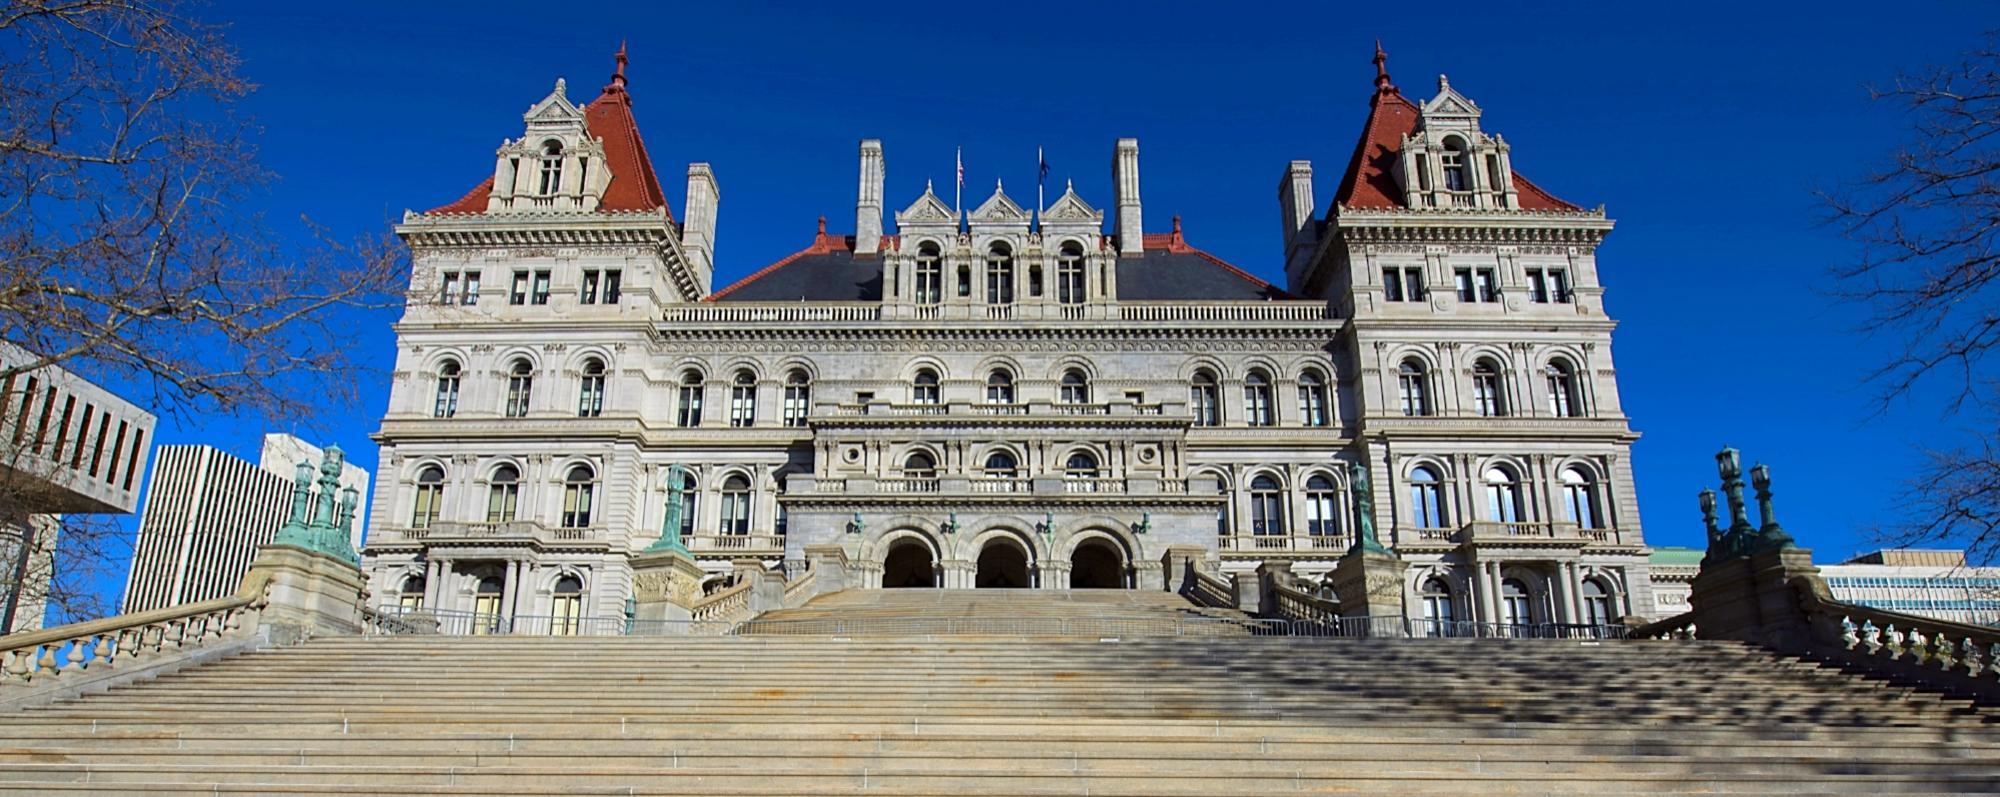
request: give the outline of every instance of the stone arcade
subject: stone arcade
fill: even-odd
[[[1413,102],[1391,82],[1382,53],[1364,127],[1327,207],[1315,202],[1312,164],[1293,160],[1278,180],[1285,286],[1271,285],[1191,244],[1178,217],[1145,232],[1137,140],[1114,142],[1111,216],[1069,187],[1044,208],[1025,208],[1001,186],[962,214],[930,187],[890,181],[883,142],[863,139],[854,235],[819,231],[805,248],[728,286],[713,285],[719,186],[708,163],[689,164],[685,202],[671,209],[636,126],[624,54],[598,98],[577,106],[562,83],[525,113],[523,134],[500,144],[491,177],[453,203],[406,217],[396,230],[413,249],[412,299],[402,320],[365,567],[376,604],[507,616],[620,617],[633,597],[632,559],[675,531],[712,582],[751,561],[794,578],[807,570],[809,546],[839,546],[859,587],[1164,588],[1171,551],[1198,551],[1196,568],[1227,576],[1276,559],[1332,592],[1335,563],[1357,546],[1350,466],[1361,466],[1390,572],[1408,616],[1508,622],[1600,622],[1654,612],[1628,454],[1635,435],[1621,410],[1595,250],[1613,225],[1602,212],[1562,201],[1515,171],[1508,142],[1481,126],[1479,107],[1440,77],[1435,97]],[[884,232],[885,195],[915,195]]]

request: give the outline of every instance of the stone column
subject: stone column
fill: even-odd
[[[423,609],[434,612],[440,608],[439,602],[443,594],[443,582],[445,577],[446,569],[440,560],[427,558],[425,565],[425,589]]]
[[[513,610],[518,578],[518,561],[509,560],[504,562],[503,579],[503,585],[499,613],[510,622],[513,616]]]
[[[1570,592],[1568,573],[1568,564],[1559,562],[1548,580],[1548,589],[1550,609],[1555,615],[1550,621],[1557,623],[1568,623],[1577,622],[1574,606],[1573,597]]]
[[[1587,618],[1583,612],[1580,566],[1577,562],[1569,562],[1564,564],[1564,572],[1566,576],[1565,589],[1569,597],[1569,604],[1572,621],[1578,623],[1587,622]]]

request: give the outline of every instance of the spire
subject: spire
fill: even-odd
[[[616,67],[610,83],[604,90],[607,93],[624,91],[627,81],[624,73],[628,62],[627,50],[625,42],[621,41],[621,45],[615,56]]]
[[[1378,95],[1391,94],[1399,94],[1399,90],[1394,86],[1386,67],[1387,55],[1383,48],[1379,39],[1377,39],[1373,62],[1377,70],[1377,74],[1374,81]]]
[[[818,238],[824,238],[826,235],[826,217],[822,215],[818,217],[816,236]]]

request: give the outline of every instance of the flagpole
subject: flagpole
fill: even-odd
[[[1037,210],[1036,218],[1038,231],[1040,227],[1040,218],[1045,209],[1045,191],[1046,173],[1044,167],[1046,163],[1042,148],[1038,147],[1037,153],[1038,157],[1038,165],[1037,169],[1038,179]]]
[[[958,147],[956,155],[956,165],[954,211],[954,220],[955,232],[962,220],[962,192],[964,176],[962,154],[962,147]]]

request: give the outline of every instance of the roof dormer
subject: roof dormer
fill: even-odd
[[[1450,85],[1447,78],[1440,74],[1438,94],[1419,108],[1415,128],[1400,140],[1397,176],[1409,208],[1519,209],[1520,205],[1512,176],[1508,144],[1498,136],[1487,136],[1480,128],[1480,108]]]
[[[588,212],[597,210],[613,177],[606,163],[604,141],[590,136],[583,111],[567,99],[565,81],[558,79],[552,92],[524,114],[525,132],[522,138],[504,142],[498,151],[492,190],[488,197],[487,212],[567,210]]]

